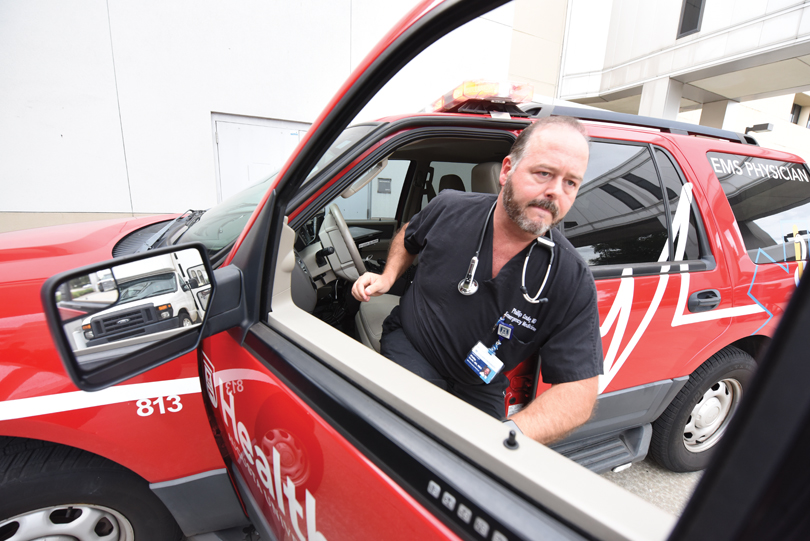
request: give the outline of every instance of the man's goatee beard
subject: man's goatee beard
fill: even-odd
[[[530,202],[524,208],[520,208],[514,200],[514,196],[510,174],[504,186],[503,193],[504,208],[507,214],[512,221],[522,230],[535,236],[543,236],[550,228],[555,226],[560,222],[559,215],[559,208],[554,201],[546,199],[537,199]],[[527,218],[524,214],[524,209],[532,206],[539,207],[551,213],[552,217],[552,224],[543,223],[539,224]]]

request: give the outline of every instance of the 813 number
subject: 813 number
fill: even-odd
[[[154,413],[156,408],[152,406],[156,406],[160,414],[164,414],[167,412],[175,413],[182,410],[182,405],[180,397],[176,395],[164,397],[159,397],[153,400],[147,399],[141,399],[136,402],[137,410],[137,414],[142,417],[150,416]],[[170,405],[165,405],[170,402]]]

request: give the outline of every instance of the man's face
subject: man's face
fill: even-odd
[[[504,159],[500,177],[502,188],[502,201],[507,214],[522,230],[535,236],[540,236],[563,219],[573,204],[587,167],[589,153],[587,144],[582,135],[572,128],[560,125],[549,125],[532,135],[522,158],[515,167],[510,157]]]

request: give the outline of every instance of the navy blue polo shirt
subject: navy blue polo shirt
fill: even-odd
[[[484,384],[463,360],[478,341],[490,348],[497,340],[496,322],[502,317],[514,327],[512,340],[503,340],[496,354],[504,363],[504,368],[490,385],[505,386],[503,373],[513,368],[526,358],[539,351],[543,381],[552,384],[586,379],[602,373],[603,360],[595,284],[589,268],[570,243],[557,230],[552,230],[555,254],[548,281],[541,297],[549,298],[547,303],[533,304],[527,301],[520,290],[523,267],[529,247],[513,257],[500,271],[496,278],[492,280],[492,219],[488,224],[475,277],[480,287],[474,295],[464,296],[458,290],[458,283],[465,277],[471,258],[475,253],[488,212],[496,199],[495,195],[444,190],[412,219],[405,233],[404,244],[409,253],[419,255],[418,271],[412,285],[401,299],[400,308],[392,313],[393,323],[401,325],[408,340],[446,379],[468,384]],[[546,247],[535,245],[526,272],[526,286],[531,297],[536,294],[545,276],[551,254]]]

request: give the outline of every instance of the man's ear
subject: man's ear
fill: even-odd
[[[512,164],[510,156],[506,156],[502,162],[502,166],[499,177],[499,182],[501,187],[504,186],[510,173],[512,169]]]

